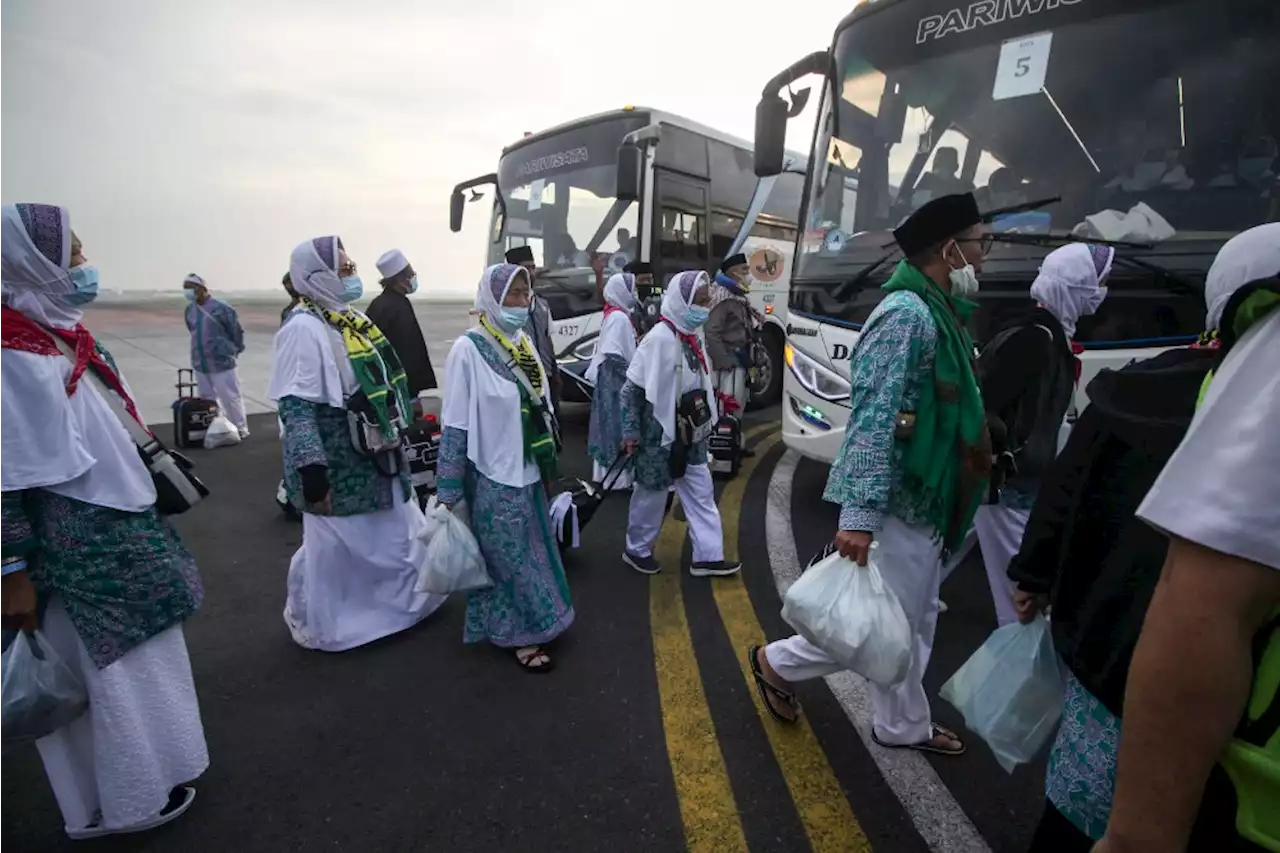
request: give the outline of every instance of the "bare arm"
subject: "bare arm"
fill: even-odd
[[[1126,692],[1116,791],[1107,834],[1095,850],[1111,853],[1174,853],[1185,849],[1209,772],[1222,753],[1245,709],[1252,678],[1251,641],[1280,601],[1280,571],[1173,537],[1160,581],[1155,592],[1131,666]]]

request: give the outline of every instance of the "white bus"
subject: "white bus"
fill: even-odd
[[[788,109],[778,92],[808,74],[822,75],[822,94],[806,180],[789,306],[783,409],[783,440],[807,457],[830,462],[840,449],[849,412],[849,361],[860,327],[881,297],[881,287],[898,262],[891,231],[911,211],[937,194],[973,190],[984,210],[1024,206],[990,221],[996,239],[985,265],[972,331],[979,345],[1029,305],[1028,289],[1046,252],[1070,239],[1110,237],[1117,249],[1108,298],[1096,315],[1081,320],[1075,337],[1085,348],[1075,411],[1088,404],[1083,390],[1095,373],[1193,341],[1204,325],[1204,277],[1219,247],[1243,229],[1280,218],[1276,138],[1280,138],[1280,3],[1269,0],[879,0],[857,6],[836,29],[830,49],[808,56],[773,78],[756,111],[756,174],[769,175],[779,168]]]
[[[494,185],[487,262],[496,264],[512,246],[529,245],[541,272],[534,287],[547,300],[553,317],[552,336],[568,400],[589,401],[591,389],[583,374],[594,350],[603,315],[591,259],[598,253],[607,258],[604,278],[634,260],[651,263],[655,282],[663,284],[681,270],[714,270],[724,258],[740,250],[748,255],[754,280],[750,300],[765,318],[764,341],[771,365],[761,370],[752,397],[756,405],[777,401],[781,394],[787,300],[805,164],[801,156],[783,153],[777,173],[761,180],[755,177],[750,143],[671,114],[640,107],[627,107],[563,124],[522,139],[503,150],[497,172],[457,184],[451,199],[451,230],[460,231],[469,190],[471,202],[483,197],[474,187]]]

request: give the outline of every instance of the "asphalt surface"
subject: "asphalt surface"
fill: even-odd
[[[784,450],[769,426],[777,409],[749,418],[763,452],[723,498],[727,537],[746,563],[740,581],[692,579],[668,557],[664,573],[651,579],[624,568],[619,559],[626,514],[626,496],[611,496],[583,532],[583,546],[566,561],[578,619],[553,649],[558,669],[548,676],[527,676],[504,651],[461,643],[464,601],[458,596],[418,627],[375,644],[337,655],[304,650],[293,644],[281,617],[289,559],[301,540],[301,525],[285,520],[273,501],[281,463],[274,415],[252,417],[253,436],[243,446],[192,454],[214,495],[177,525],[201,566],[208,597],[185,628],[212,762],[189,814],[153,833],[71,844],[62,832],[61,819],[33,747],[3,756],[3,846],[6,851],[179,851],[183,853],[281,851],[675,851],[930,850],[906,807],[884,779],[837,697],[821,680],[800,686],[808,725],[785,731],[765,716],[743,671],[743,644],[789,635],[769,562],[765,516],[770,477]],[[1004,773],[982,744],[970,736],[968,755],[929,761],[991,851],[1023,850],[1040,811],[1043,766]],[[950,577],[927,686],[931,696],[995,626],[984,573],[976,557]],[[824,544],[834,529],[838,509],[821,501],[826,468],[802,460],[795,468],[789,518],[801,563]],[[569,415],[565,469],[585,476],[585,411]],[[658,548],[690,558],[677,511]],[[955,711],[935,697],[938,721],[964,731]]]

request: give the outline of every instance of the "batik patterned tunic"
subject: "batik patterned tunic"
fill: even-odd
[[[923,384],[932,381],[938,338],[937,330],[926,303],[913,293],[901,291],[888,294],[871,314],[863,328],[851,361],[851,411],[842,447],[831,469],[823,499],[841,505],[840,530],[880,531],[886,513],[912,525],[928,523],[923,498],[905,482],[901,465],[903,445],[894,439],[897,413],[915,411]]]
[[[646,398],[645,389],[627,379],[621,391],[621,414],[623,439],[638,442],[633,464],[636,483],[649,490],[666,489],[673,483],[669,472],[670,447],[662,447],[663,433],[661,425],[654,415],[652,404]],[[689,450],[688,465],[705,465],[708,461],[707,441],[696,442]],[[681,339],[681,346],[689,368],[697,375],[701,375],[702,367],[696,353],[688,343]]]

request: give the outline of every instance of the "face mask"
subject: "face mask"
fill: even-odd
[[[504,332],[512,334],[524,327],[528,319],[529,311],[528,307],[504,307],[500,308],[499,325]]]
[[[197,301],[197,295],[195,289],[184,289],[184,296],[188,302],[192,302],[193,303]]]
[[[407,293],[411,294],[416,293],[418,289],[418,279],[416,275],[409,280]]]
[[[979,290],[979,282],[973,267],[966,259],[965,265],[957,269],[952,269],[949,273],[949,280],[952,286],[952,295],[966,299],[976,295]],[[964,261],[964,256],[956,243],[956,250]]]
[[[342,299],[347,304],[355,301],[361,297],[363,293],[363,283],[359,276],[354,275],[340,278],[344,288]]]
[[[689,305],[685,314],[685,321],[690,327],[695,329],[700,327],[705,324],[709,317],[710,312],[708,308],[696,305]]]
[[[97,268],[86,263],[70,269],[70,277],[76,291],[62,296],[62,301],[68,305],[79,306],[85,305],[94,301],[98,295],[99,281]]]
[[[1108,292],[1107,288],[1100,286],[1097,290],[1086,297],[1081,307],[1081,316],[1087,316],[1094,314],[1106,298]]]
[[[1238,159],[1237,171],[1238,175],[1247,180],[1258,180],[1266,176],[1270,169],[1273,159],[1269,157],[1251,157]]]

